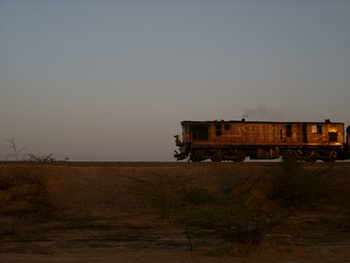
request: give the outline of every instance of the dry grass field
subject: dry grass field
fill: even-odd
[[[127,162],[123,163],[23,162],[0,162],[0,262],[33,262],[37,263],[50,262],[258,262],[350,262],[350,162],[328,163],[298,163],[292,166],[273,162],[219,163]],[[252,245],[251,240],[255,240],[253,229],[262,230],[257,245]],[[284,217],[282,219],[272,226],[271,221]],[[242,239],[252,234],[253,239]],[[240,233],[238,225],[245,231]]]

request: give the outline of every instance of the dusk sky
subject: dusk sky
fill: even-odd
[[[298,121],[321,122],[325,119],[350,125],[350,0],[331,0],[162,0],[0,0],[0,160],[13,152],[7,139],[13,138],[18,149],[28,147],[21,152],[21,159],[27,158],[26,153],[39,156],[51,154],[57,159],[68,157],[72,161],[174,161],[173,152],[176,148],[173,136],[181,133],[181,120],[238,120],[244,117],[249,121]]]

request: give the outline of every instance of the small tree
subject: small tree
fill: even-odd
[[[5,160],[7,160],[11,158],[13,158],[17,161],[19,160],[19,156],[22,151],[27,148],[29,147],[20,148],[22,149],[18,150],[17,149],[14,138],[12,138],[10,139],[5,140],[8,141],[10,144],[10,148],[13,148],[14,153],[6,155]]]

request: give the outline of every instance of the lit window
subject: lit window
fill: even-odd
[[[312,133],[315,134],[322,134],[322,125],[312,125]]]

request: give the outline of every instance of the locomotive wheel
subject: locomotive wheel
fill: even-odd
[[[192,153],[191,152],[190,160],[193,162],[200,162],[204,159],[202,158],[203,152],[201,151],[196,151]]]
[[[235,162],[244,162],[244,161],[246,158],[246,153],[244,151],[240,151],[242,152],[239,152],[239,157],[238,158],[233,161]]]
[[[330,153],[330,157],[324,160],[326,162],[335,162],[337,159],[337,152],[333,151]]]
[[[336,161],[338,156],[337,157],[337,152],[333,151],[331,155],[330,162],[335,162]]]
[[[218,156],[217,156],[213,158],[211,158],[211,161],[214,162],[221,162],[222,161],[222,157],[220,155]]]
[[[201,162],[201,158],[197,156],[191,155],[190,160],[193,162]]]
[[[283,158],[283,159],[288,160],[296,160],[298,159],[297,152],[293,151],[288,151],[284,153]]]
[[[219,150],[217,151],[212,151],[210,152],[211,158],[209,159],[213,162],[221,162],[223,160],[223,156],[221,151]]]
[[[309,157],[310,158],[305,161],[312,162],[316,162],[318,159],[318,157],[316,153],[313,154]]]

